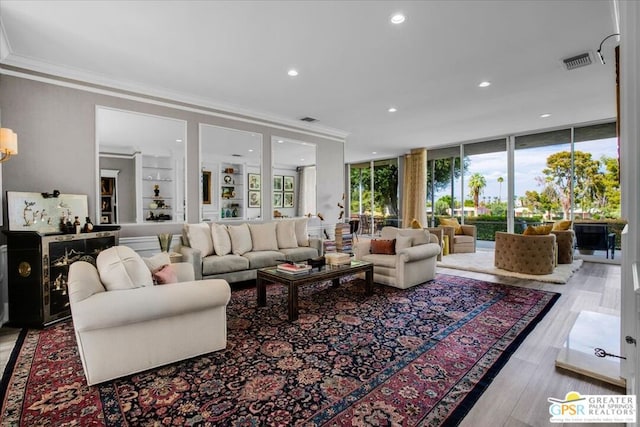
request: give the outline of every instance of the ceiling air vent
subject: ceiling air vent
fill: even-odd
[[[562,60],[567,70],[571,70],[585,66],[589,66],[592,62],[591,56],[589,52],[587,52],[568,58]]]
[[[317,121],[317,119],[310,117],[306,116],[308,117],[304,117],[300,119],[302,121],[309,122],[309,123]]]

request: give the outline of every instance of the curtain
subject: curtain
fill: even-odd
[[[297,199],[298,201],[296,213],[297,216],[305,216],[310,213],[315,216],[316,212],[316,171],[315,166],[298,167],[298,195]]]
[[[414,218],[418,220],[424,227],[427,223],[426,212],[426,180],[427,152],[424,147],[419,149],[413,149],[410,153],[405,155],[403,182],[402,214],[403,222],[403,227],[409,227]]]

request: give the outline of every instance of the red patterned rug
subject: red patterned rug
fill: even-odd
[[[0,385],[2,401],[1,426],[61,425],[268,426],[368,426],[395,425],[414,426],[457,425],[525,337],[552,306],[560,294],[439,274],[435,280],[406,290],[377,285],[373,296],[365,296],[363,282],[355,279],[335,288],[325,282],[300,289],[300,319],[291,323],[287,321],[286,289],[274,284],[267,289],[267,307],[256,307],[255,288],[234,290],[228,309],[228,349],[91,387],[86,385],[70,321],[42,330],[23,330]]]

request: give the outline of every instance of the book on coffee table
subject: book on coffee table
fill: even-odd
[[[310,271],[312,267],[310,265],[304,264],[283,263],[276,266],[278,271],[287,273],[294,274],[304,273]]]

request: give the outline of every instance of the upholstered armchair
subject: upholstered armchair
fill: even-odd
[[[495,256],[494,263],[495,267],[510,271],[528,274],[538,275],[549,274],[553,272],[556,264],[556,234],[538,235],[525,235],[502,232],[495,232]]]
[[[433,236],[437,239],[437,243],[439,244],[441,248],[441,252],[437,255],[437,260],[441,262],[444,251],[444,231],[442,227],[427,227],[423,229],[427,230],[432,236]]]
[[[574,248],[575,234],[573,230],[569,229],[570,230],[553,230],[550,232],[556,236],[557,250],[557,264],[569,264],[573,263],[574,253]]]
[[[455,226],[441,225],[444,235],[448,236],[450,253],[471,253],[476,252],[476,232],[477,234],[476,226],[472,225],[463,225],[459,225],[462,234],[455,234]]]
[[[374,282],[403,289],[432,280],[436,274],[436,257],[442,252],[439,244],[435,243],[437,239],[433,235],[422,229],[399,228],[386,226],[381,229],[381,236],[377,239],[366,239],[362,238],[355,244],[354,249],[355,258],[361,260],[370,262],[374,264]],[[378,250],[379,247],[386,250]],[[388,247],[384,248],[387,243]]]

